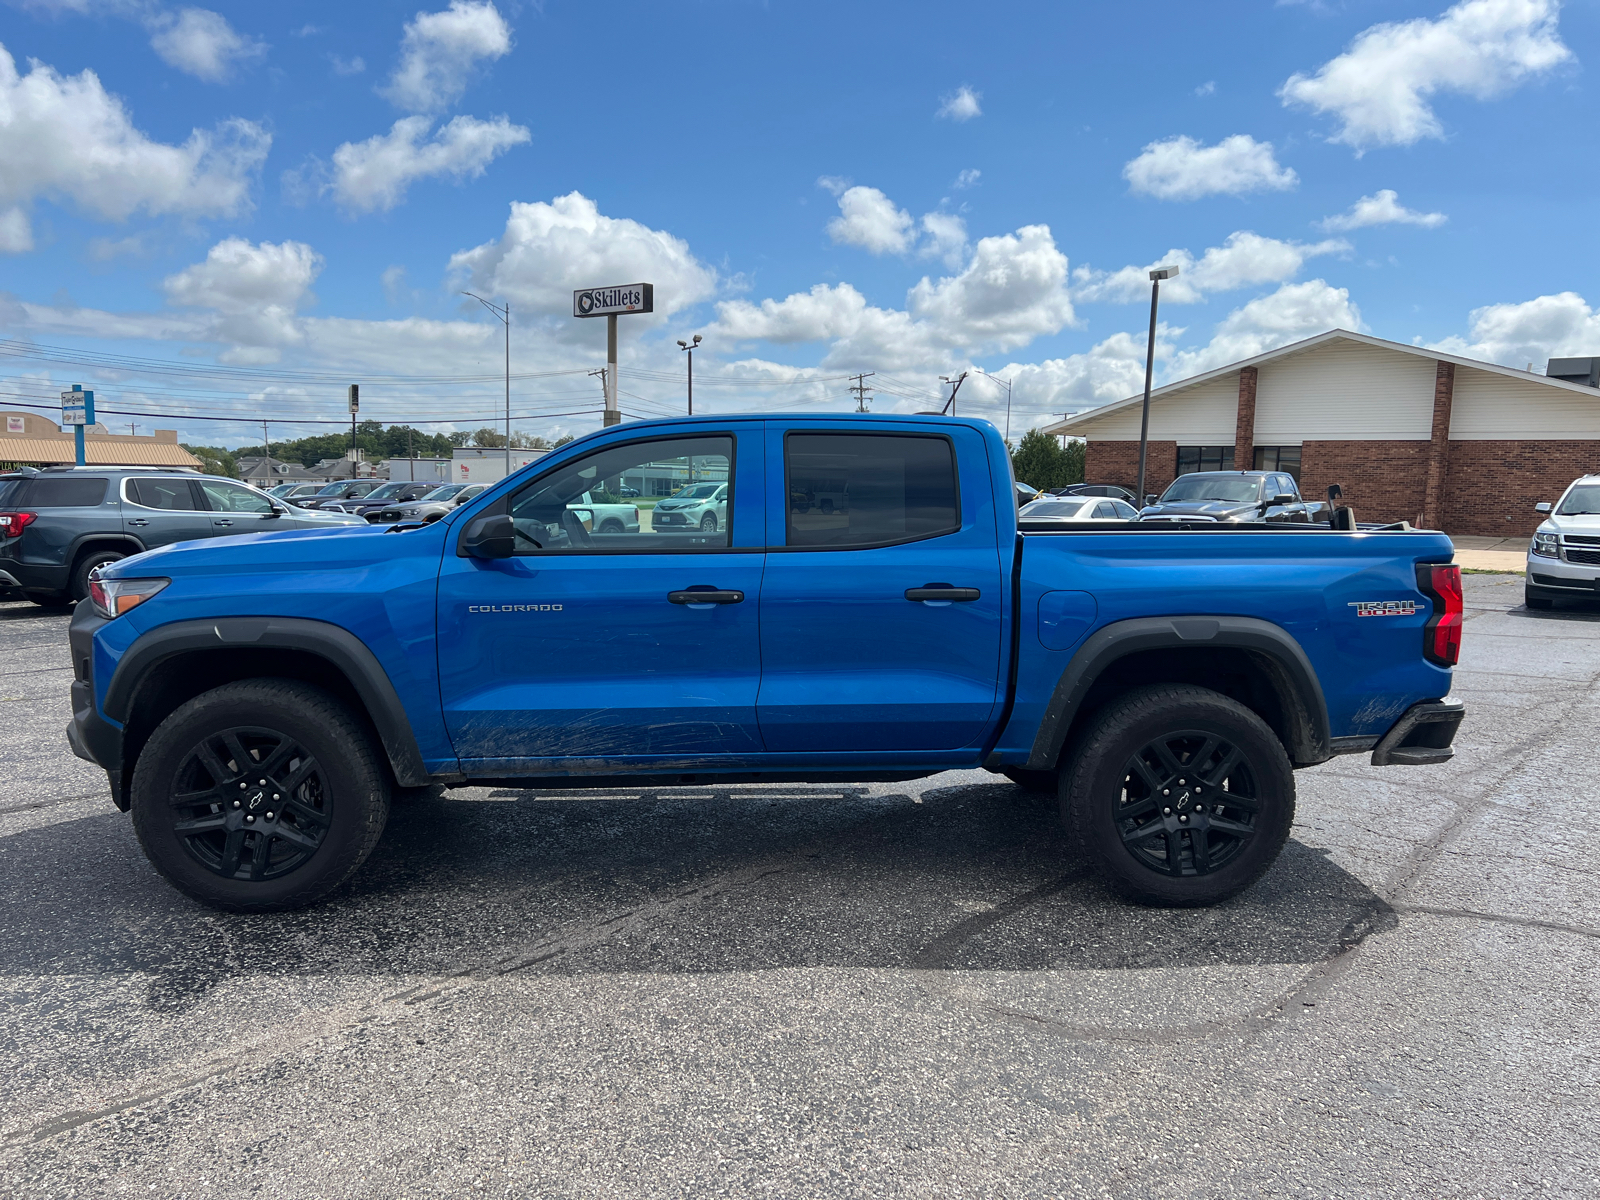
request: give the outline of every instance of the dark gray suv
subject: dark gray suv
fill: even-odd
[[[271,530],[366,526],[366,521],[343,514],[306,511],[288,506],[247,485],[232,480],[169,469],[88,467],[0,473],[0,593],[10,590],[43,605],[72,604],[87,594],[89,572],[99,565],[172,542]]]

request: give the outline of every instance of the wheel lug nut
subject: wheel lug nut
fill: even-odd
[[[1195,805],[1195,812],[1199,813],[1203,813],[1205,810],[1204,805]]]
[[[267,811],[265,814],[266,819],[270,820],[274,818],[274,813],[271,811]]]
[[[1197,794],[1203,791],[1203,787],[1197,784],[1194,789]]]
[[[1187,814],[1180,814],[1179,819],[1181,823],[1187,823],[1188,818]]]
[[[1186,784],[1186,780],[1180,778],[1177,783],[1181,786],[1184,786]]]
[[[1170,795],[1170,789],[1163,789],[1162,794],[1165,796]]]
[[[264,778],[259,780],[259,785],[264,786],[268,783]]]
[[[272,800],[276,801],[280,799],[280,795],[275,792],[272,796]]]
[[[246,823],[254,823],[255,819],[254,815],[246,815],[245,818]]]
[[[247,788],[247,783],[242,781],[239,783],[239,787],[242,791]]]
[[[235,800],[232,804],[233,808],[237,809],[241,807],[241,801]]]
[[[1172,810],[1169,806],[1163,809],[1163,815],[1169,816],[1172,814]]]

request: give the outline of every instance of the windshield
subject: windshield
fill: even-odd
[[[376,501],[387,500],[398,495],[406,485],[402,482],[396,482],[383,485],[365,495],[365,500]]]
[[[1196,501],[1219,501],[1235,503],[1253,502],[1257,499],[1260,486],[1259,479],[1236,476],[1201,474],[1194,474],[1178,478],[1161,497],[1161,502]]]
[[[314,494],[320,496],[337,494],[347,487],[349,481],[337,481],[324,486]]]
[[[672,498],[679,499],[704,499],[711,498],[721,488],[721,484],[711,483],[682,488]]]
[[[1066,518],[1076,516],[1087,502],[1055,500],[1033,501],[1022,508],[1019,515],[1023,517],[1053,517]]]
[[[1557,515],[1600,515],[1600,484],[1580,484],[1572,487],[1562,501],[1557,511]]]
[[[446,500],[450,498],[460,491],[466,485],[451,484],[436,488],[420,497],[421,502]]]

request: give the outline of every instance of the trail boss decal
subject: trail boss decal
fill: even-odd
[[[1358,617],[1407,616],[1417,613],[1416,602],[1409,600],[1400,601],[1369,601],[1349,602],[1349,606],[1356,608]]]
[[[467,609],[468,613],[546,612],[558,612],[563,611],[563,604],[509,604],[505,605],[469,605]]]

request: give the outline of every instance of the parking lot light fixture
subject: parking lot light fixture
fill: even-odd
[[[679,339],[677,343],[681,351],[687,352],[687,414],[693,416],[692,395],[693,373],[693,351],[699,347],[702,340],[702,335],[696,333],[690,343]]]
[[[1147,469],[1148,430],[1153,371],[1153,360],[1156,338],[1159,285],[1162,280],[1174,278],[1179,275],[1179,266],[1174,265],[1150,270],[1149,277],[1152,282],[1152,294],[1147,351],[1147,358],[1141,422],[1141,430],[1136,500],[1141,509],[1146,503],[1145,493]]]

